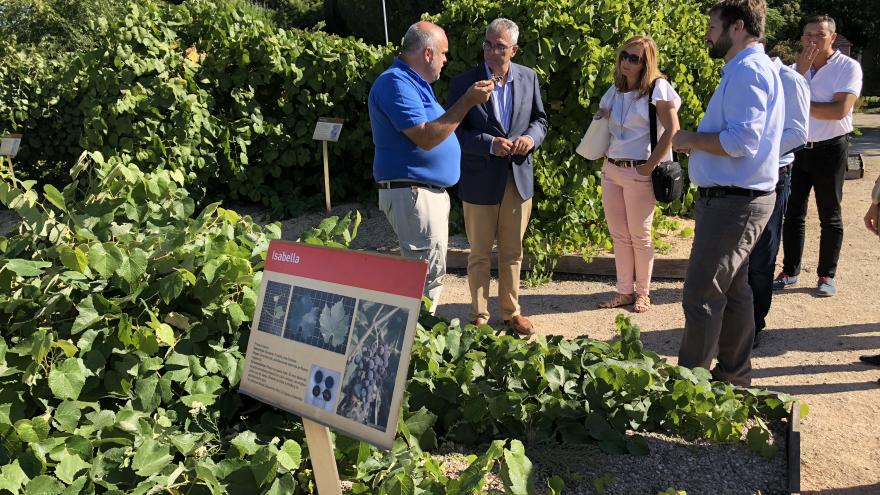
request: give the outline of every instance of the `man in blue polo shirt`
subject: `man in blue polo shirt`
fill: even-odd
[[[710,56],[726,60],[720,83],[710,101],[696,132],[680,131],[673,137],[673,147],[690,151],[689,176],[698,187],[699,197],[695,205],[695,234],[684,286],[682,303],[685,315],[685,330],[678,357],[680,366],[709,368],[713,359],[717,357],[717,365],[711,372],[716,379],[747,387],[751,381],[751,353],[755,327],[752,293],[748,281],[749,256],[774,208],[781,135],[784,127],[784,98],[779,74],[759,42],[763,35],[766,7],[765,0],[724,0],[712,7],[706,35]]]
[[[430,85],[438,79],[446,58],[448,41],[443,30],[430,22],[422,21],[411,25],[405,34],[400,55],[389,68],[378,77],[370,91],[368,105],[375,148],[373,175],[379,186],[379,207],[385,214],[398,237],[401,253],[405,257],[428,261],[428,274],[425,286],[425,294],[431,302],[431,311],[436,310],[446,269],[446,251],[448,239],[448,218],[450,203],[446,189],[459,181],[460,146],[454,132],[471,107],[488,101],[495,84],[490,80],[476,81],[447,112],[439,104]]]

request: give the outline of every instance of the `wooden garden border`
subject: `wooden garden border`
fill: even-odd
[[[794,401],[788,418],[788,422],[786,440],[787,460],[788,488],[789,493],[793,495],[800,495],[801,467],[801,444],[800,421],[800,401]]]
[[[586,263],[580,255],[564,255],[559,260],[553,272],[558,273],[604,276],[615,276],[616,272],[613,256],[597,256],[592,258],[592,262]],[[684,279],[688,263],[688,259],[674,258],[661,258],[655,257],[652,277],[667,279]],[[449,248],[447,252],[447,268],[458,269],[466,269],[469,249]],[[527,256],[523,263],[523,269],[528,270],[529,260]],[[497,259],[492,257],[492,268],[497,270]]]

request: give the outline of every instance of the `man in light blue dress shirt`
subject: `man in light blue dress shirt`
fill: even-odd
[[[680,366],[709,368],[714,357],[718,359],[712,374],[716,379],[747,387],[751,382],[751,352],[755,330],[753,298],[748,282],[749,256],[773,210],[778,177],[780,141],[784,125],[784,97],[779,74],[759,41],[763,36],[766,5],[764,0],[724,0],[711,8],[706,37],[710,56],[726,60],[720,83],[710,101],[697,132],[679,131],[673,138],[673,148],[690,152],[689,177],[698,187],[699,197],[695,206],[695,235],[685,280],[682,303],[685,315],[685,331],[678,357]]]

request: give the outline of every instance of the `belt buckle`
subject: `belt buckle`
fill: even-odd
[[[804,145],[803,149],[812,149],[816,146],[814,146],[815,142],[808,142]]]

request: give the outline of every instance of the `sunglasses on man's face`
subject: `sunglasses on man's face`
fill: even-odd
[[[642,59],[639,55],[631,54],[626,51],[621,51],[619,57],[621,62],[625,60],[633,64],[641,63]]]

